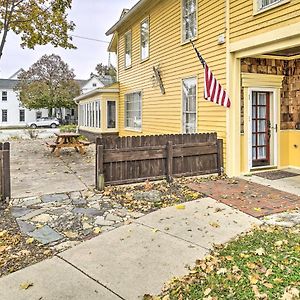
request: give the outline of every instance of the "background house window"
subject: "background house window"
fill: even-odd
[[[7,101],[7,91],[2,91],[2,101]]]
[[[97,84],[95,83],[92,84],[93,87],[97,87]]]
[[[142,125],[141,122],[142,122],[141,115],[142,114],[141,107],[141,92],[136,92],[138,93],[134,93],[125,95],[125,127],[131,129],[140,130]]]
[[[21,122],[25,122],[25,110],[24,109],[20,109],[19,112],[19,121]]]
[[[142,20],[140,31],[141,29],[141,59],[144,60],[148,58],[149,56],[149,20],[148,18],[143,21]]]
[[[183,0],[183,41],[187,41],[196,37],[197,33],[197,0]]]
[[[107,128],[112,129],[116,128],[116,102],[114,101],[107,101]]]
[[[131,66],[132,58],[132,36],[131,31],[130,31],[125,34],[125,67],[127,68]]]
[[[197,131],[197,96],[196,89],[197,80],[198,79],[194,78],[183,79],[183,133],[196,133]]]
[[[2,122],[7,122],[8,120],[8,111],[5,109],[3,109],[2,112]]]
[[[281,2],[283,0],[258,0],[258,7],[259,9],[263,9],[273,5],[274,4]]]
[[[36,114],[36,120],[41,118],[42,116],[42,112],[41,111],[37,111]]]

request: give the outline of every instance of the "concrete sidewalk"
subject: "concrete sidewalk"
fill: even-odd
[[[187,203],[184,209],[180,210],[173,207],[166,208],[138,219],[133,223],[111,231],[60,254],[56,257],[22,270],[0,279],[0,300],[36,300],[97,299],[105,300],[116,299],[142,299],[144,294],[158,294],[166,281],[175,276],[180,276],[187,273],[186,265],[193,265],[196,259],[201,259],[211,250],[214,244],[224,243],[250,228],[252,224],[261,224],[258,220],[245,214],[209,198],[205,198],[197,201]],[[20,284],[26,282],[33,284],[26,290],[21,289]]]

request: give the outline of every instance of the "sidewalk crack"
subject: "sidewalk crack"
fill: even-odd
[[[111,289],[102,283],[85,272],[79,268],[75,265],[65,259],[58,254],[54,255],[71,266],[80,272],[84,275],[92,280],[110,292],[119,298],[123,300],[127,300],[126,299],[122,297],[122,296],[115,292]]]

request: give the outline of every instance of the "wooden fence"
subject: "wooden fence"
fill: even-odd
[[[173,135],[164,135],[129,137],[114,137],[98,138],[96,142],[96,188],[100,190],[107,184],[112,185],[142,182],[148,179],[151,180],[166,179],[171,182],[172,177],[191,176],[217,173],[221,174],[223,167],[223,141],[217,138],[217,133],[209,133],[207,134],[195,134],[187,135],[183,134]]]
[[[2,143],[0,141],[0,200],[4,201],[6,199],[11,197],[11,191],[10,172],[10,145],[8,142]]]

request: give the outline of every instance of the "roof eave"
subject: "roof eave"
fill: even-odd
[[[141,0],[135,4],[124,16],[123,18],[122,18],[109,29],[106,33],[107,37],[108,36],[114,33],[120,26],[126,22],[145,4],[151,0]]]

